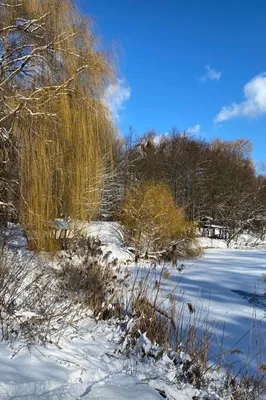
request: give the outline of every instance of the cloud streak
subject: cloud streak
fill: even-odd
[[[206,81],[210,80],[214,80],[219,81],[222,75],[222,73],[218,71],[213,68],[210,67],[210,65],[206,65],[205,68],[206,71],[204,75],[200,78],[201,82],[205,83]]]
[[[252,79],[245,85],[243,89],[244,95],[245,100],[240,103],[233,103],[228,106],[224,106],[216,116],[214,119],[214,123],[219,123],[233,118],[242,117],[257,117],[261,115],[266,114],[266,73],[261,73]]]
[[[120,112],[125,108],[125,104],[129,99],[131,95],[131,89],[126,83],[123,79],[118,79],[116,83],[115,84],[111,84],[106,88],[104,96],[104,100],[111,112],[114,118],[114,119],[119,120]]]
[[[201,132],[201,126],[198,124],[193,127],[191,127],[186,130],[187,133],[195,135],[199,135]]]

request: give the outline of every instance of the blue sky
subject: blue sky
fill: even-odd
[[[251,139],[254,149],[253,160],[266,162],[266,1],[262,0],[100,0],[91,1],[79,0],[82,11],[92,16],[99,28],[104,46],[110,49],[115,42],[119,59],[120,78],[118,87],[110,87],[111,102],[122,132],[126,133],[131,124],[138,134],[153,128],[159,133],[166,132],[174,126],[181,130],[189,129],[209,140],[216,137],[228,140],[239,138]]]

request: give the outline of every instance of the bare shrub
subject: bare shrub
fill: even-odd
[[[162,252],[160,258],[165,261],[167,262],[171,262],[173,266],[177,266],[179,260],[183,258],[189,258],[200,257],[202,254],[202,249],[196,245],[195,241],[193,239],[189,238],[184,238],[177,241],[169,247],[166,251]]]
[[[61,261],[61,269],[58,275],[61,287],[67,296],[74,297],[94,312],[94,314],[100,318],[120,317],[122,314],[122,307],[118,301],[120,288],[125,278],[126,270],[122,271],[120,267],[115,265],[115,262],[108,262],[108,257],[102,252],[101,245],[101,241],[97,239],[89,237],[89,238],[82,237],[75,240],[66,255]]]
[[[15,240],[21,240],[21,237],[14,237],[11,231],[10,235],[2,235],[3,239],[0,251],[0,340],[14,340],[18,338],[24,338],[25,344],[36,343],[45,343],[50,341],[58,343],[64,331],[73,323],[82,317],[85,311],[84,305],[78,302],[74,299],[66,298],[59,285],[55,270],[49,266],[49,260],[45,257],[40,255],[25,251],[25,249],[14,249],[13,247]]]
[[[39,342],[43,343],[49,340],[58,333],[63,326],[60,322],[62,318],[66,320],[71,313],[72,308],[68,302],[63,304],[61,294],[58,289],[53,270],[45,271],[45,264],[38,257],[11,252],[4,248],[1,252],[0,257],[0,308],[1,340],[11,340],[21,336],[28,342]]]

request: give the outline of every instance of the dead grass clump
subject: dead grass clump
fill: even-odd
[[[220,395],[232,400],[255,400],[264,399],[266,390],[265,382],[265,378],[263,375],[250,377],[247,374],[239,380],[236,379],[228,372],[225,379],[220,391]]]
[[[91,310],[96,310],[105,302],[112,292],[113,274],[110,269],[99,264],[98,260],[83,260],[82,262],[76,265],[70,261],[63,266],[59,276],[61,278],[62,288],[67,294],[67,296],[77,296],[78,299],[83,301]]]
[[[170,326],[171,322],[170,319],[165,311],[157,309],[146,297],[140,297],[142,298],[137,298],[133,305],[133,311],[136,318],[136,325],[135,327],[138,332],[145,333],[149,339],[152,343],[156,343],[162,346],[167,350],[170,348],[169,337]]]
[[[210,361],[209,357],[216,330],[215,326],[208,321],[208,315],[203,314],[204,310],[191,303],[186,303],[176,298],[177,286],[166,300],[162,292],[165,280],[169,279],[169,273],[166,266],[160,267],[152,266],[147,269],[139,266],[133,284],[132,293],[127,306],[128,314],[133,317],[126,330],[123,346],[123,350],[127,355],[134,354],[142,357],[152,357],[157,360],[166,352],[178,367],[180,381],[188,383],[201,390],[209,387],[210,385],[223,394],[228,394],[228,399],[235,400],[252,400],[259,399],[258,393],[263,387],[261,380],[256,377],[244,379],[235,379],[229,371],[230,381],[225,382],[219,374],[222,368],[226,367],[224,360],[225,353],[230,350],[221,349],[220,353],[215,358],[215,362]],[[232,354],[239,354],[239,349],[232,349]],[[262,374],[265,367],[261,366]]]
[[[23,338],[25,341],[25,345],[32,343],[46,343],[50,341],[57,343],[65,330],[71,324],[79,319],[82,306],[75,301],[65,299],[58,285],[55,272],[52,268],[47,267],[46,263],[38,256],[33,256],[27,253],[13,251],[3,246],[0,253],[0,340],[5,340],[12,341],[18,338]]]
[[[100,240],[93,238],[81,238],[74,241],[71,248],[66,255],[61,261],[61,270],[58,276],[61,283],[61,289],[67,297],[74,297],[88,308],[93,311],[95,315],[99,318],[107,319],[113,317],[119,317],[123,314],[122,309],[122,305],[118,302],[120,288],[124,281],[121,276],[121,271],[114,261],[109,262],[101,248],[102,244]]]
[[[3,240],[0,250],[0,340],[11,341],[21,338],[26,345],[37,343],[44,344],[48,342],[58,343],[66,330],[85,316],[94,314],[98,318],[104,319],[113,318],[122,318],[124,309],[119,296],[119,289],[124,283],[128,275],[127,270],[116,265],[116,261],[110,260],[110,255],[103,254],[101,241],[93,238],[74,238],[70,250],[58,253],[60,270],[53,268],[55,260],[49,265],[48,257],[37,253],[26,252],[24,248],[15,250],[7,240]]]
[[[193,258],[200,257],[202,254],[202,250],[201,248],[196,246],[193,239],[188,238],[183,238],[173,244],[165,251],[161,253],[160,258],[163,261],[172,263],[172,265],[176,267],[180,259],[189,258]]]

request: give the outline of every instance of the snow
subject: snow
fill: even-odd
[[[72,225],[71,229],[75,232],[76,231],[85,236],[93,236],[100,239],[103,242],[104,252],[112,252],[111,257],[125,263],[132,261],[133,257],[131,253],[127,250],[123,244],[123,231],[120,224],[116,222],[109,222],[97,221],[89,223],[75,221]]]
[[[15,399],[61,399],[119,399],[161,399],[158,390],[163,390],[166,394],[176,393],[176,398],[191,400],[198,391],[190,385],[185,385],[177,381],[176,375],[178,371],[173,362],[166,355],[157,362],[152,358],[141,360],[141,347],[150,348],[151,344],[144,334],[139,340],[138,350],[129,357],[120,350],[124,335],[124,331],[116,321],[110,321],[102,322],[90,317],[91,313],[83,310],[77,305],[77,315],[70,316],[70,321],[59,335],[51,335],[49,341],[44,345],[24,341],[20,335],[0,340],[0,400]],[[57,260],[51,260],[45,253],[33,256],[25,247],[25,239],[19,226],[11,226],[9,246],[5,251],[5,260],[9,260],[7,265],[11,268],[16,268],[16,265],[25,265],[27,269],[18,276],[23,290],[19,290],[14,312],[19,321],[31,321],[32,318],[39,317],[38,310],[33,307],[33,311],[23,307],[23,299],[28,297],[26,288],[34,278],[34,274],[39,274],[38,269],[52,277],[49,273],[55,266]],[[101,236],[101,240],[106,240],[105,246],[113,249],[124,256],[128,256],[127,251],[122,248],[117,236],[112,236],[110,245],[107,240],[113,229],[104,230],[101,223],[90,227],[89,231]],[[65,307],[64,302],[61,307],[57,309],[57,318],[52,322],[52,328],[57,328],[56,321]],[[50,281],[48,295],[53,296],[53,290],[57,289],[55,282]],[[47,297],[42,297],[43,301],[50,301]],[[19,330],[19,325],[14,327]]]
[[[128,358],[117,352],[122,333],[114,323],[98,322],[88,318],[86,320],[74,326],[68,330],[62,339],[59,346],[52,344],[45,346],[26,346],[20,343],[13,344],[9,346],[5,343],[0,344],[1,363],[0,368],[0,400],[15,399],[51,399],[55,400],[90,399],[96,400],[111,399],[120,400],[124,399],[151,400],[161,399],[157,389],[163,390],[169,394],[175,395],[174,399],[190,400],[198,391],[189,385],[182,385],[174,387],[167,382],[175,379],[175,369],[173,364],[166,355],[158,364],[153,361],[145,363],[139,362],[137,357]]]
[[[266,305],[266,297],[262,296],[266,286],[262,276],[266,271],[266,251],[230,249],[210,249],[205,251],[202,258],[184,261],[185,268],[182,274],[172,268],[168,281],[163,282],[162,298],[166,298],[168,294],[174,292],[178,304],[192,303],[196,311],[196,316],[199,332],[203,333],[206,322],[213,335],[211,350],[211,356],[214,363],[221,351],[221,345],[228,350],[239,349],[243,354],[228,354],[224,356],[223,366],[233,363],[233,371],[237,372],[242,369],[243,374],[247,366],[249,371],[256,371],[257,363],[264,364],[266,355],[265,344],[266,321],[265,317]],[[185,325],[191,323],[191,316],[188,309],[184,316]],[[254,302],[254,294],[257,295]],[[258,357],[255,356],[258,351]]]
[[[7,243],[9,247],[11,247],[14,249],[21,249],[25,250],[26,247],[27,249],[27,240],[25,235],[22,229],[19,225],[11,223],[9,223],[8,228],[4,228],[0,229],[0,242]]]
[[[264,348],[266,325],[265,313],[266,309],[266,299],[261,296],[266,288],[262,276],[266,271],[266,241],[259,239],[257,235],[247,234],[241,234],[230,244],[231,248],[227,247],[226,241],[221,239],[198,238],[200,245],[205,248],[203,258],[182,261],[186,268],[181,274],[175,269],[171,269],[168,281],[163,283],[163,290],[162,295],[165,299],[173,290],[176,285],[175,295],[178,302],[195,304],[198,319],[199,331],[203,332],[202,323],[208,321],[214,336],[211,349],[212,359],[217,360],[214,356],[221,352],[221,345],[228,350],[238,349],[244,354],[232,354],[228,352],[223,361],[224,366],[233,363],[233,370],[238,371],[242,368],[254,372],[258,363],[263,364],[266,354]],[[131,255],[124,249],[122,241],[122,231],[117,235],[119,231],[119,223],[95,222],[86,228],[88,234],[96,234],[105,241],[118,259],[121,255],[122,261],[128,259]],[[192,319],[188,312],[185,318],[187,325]],[[254,304],[254,294],[259,294],[256,298],[256,304]],[[144,263],[144,271],[150,266]],[[131,264],[131,269],[136,269],[135,265]],[[159,268],[153,274],[158,274]],[[259,351],[258,357],[254,355]]]
[[[0,372],[1,381],[0,388],[0,399],[34,399],[38,398],[45,399],[75,399],[80,397],[93,399],[108,398],[127,398],[125,394],[131,388],[129,393],[137,399],[143,393],[150,399],[158,399],[156,391],[144,385],[141,392],[138,387],[138,380],[127,376],[124,370],[123,359],[117,359],[113,355],[120,337],[114,326],[109,326],[103,323],[96,324],[93,320],[87,319],[86,323],[74,327],[68,331],[62,340],[59,347],[54,345],[42,346],[23,347],[13,359],[12,357],[19,344],[15,344],[15,349],[8,347],[3,342],[0,346],[1,357]],[[107,397],[112,393],[114,397]]]
[[[215,248],[220,249],[218,248],[226,249],[227,247],[226,241],[222,239],[214,239],[207,237],[201,237],[197,238],[197,241],[200,247],[201,247],[204,249],[213,248]]]
[[[124,333],[115,321],[97,322],[88,315],[68,326],[57,345],[54,341],[45,345],[27,344],[21,339],[0,342],[0,400],[21,399],[25,400],[38,399],[77,399],[115,399],[119,400],[128,399],[162,399],[159,390],[164,393],[171,399],[190,400],[200,395],[198,390],[178,380],[179,370],[166,353],[158,362],[151,358],[140,359],[141,348],[148,352],[151,348],[151,344],[145,333],[140,336],[134,352],[129,357],[120,351]],[[213,247],[221,246],[223,248],[207,249],[201,258],[182,261],[185,267],[182,272],[168,266],[170,275],[162,284],[162,297],[166,299],[169,293],[173,292],[179,305],[185,305],[184,324],[184,332],[195,317],[197,320],[198,334],[203,334],[206,325],[213,336],[209,356],[211,365],[216,363],[222,347],[229,350],[223,357],[222,366],[226,369],[228,365],[232,365],[232,373],[243,375],[245,370],[255,372],[257,366],[265,362],[266,297],[261,296],[266,286],[261,275],[266,272],[266,251],[257,247],[247,250],[250,237],[242,236],[243,243],[238,242],[246,250],[227,248],[223,240],[201,238],[202,243],[209,244],[210,239]],[[99,237],[106,252],[113,251],[112,256],[127,264],[133,272],[138,268],[132,261],[132,254],[127,251],[123,244],[123,233],[117,223],[96,222],[91,224],[83,224],[81,228],[84,234]],[[31,257],[30,252],[25,251],[25,238],[17,225],[13,230],[11,246],[16,257],[26,260]],[[51,261],[42,256],[42,268],[54,268],[55,261]],[[23,310],[20,318],[30,319],[36,315],[29,310]],[[191,303],[195,309],[195,314],[190,315],[185,303]],[[146,262],[139,266],[143,276],[149,267]],[[151,271],[155,280],[162,266],[158,266]],[[229,353],[235,349],[241,350],[240,354]],[[187,359],[188,355],[182,352],[179,357]],[[219,398],[210,390],[210,398]],[[256,302],[254,306],[254,293]]]
[[[55,229],[69,229],[69,222],[66,220],[62,218],[58,218],[50,222],[50,226]]]
[[[240,234],[233,240],[227,246],[227,241],[222,239],[214,239],[207,237],[198,237],[197,240],[198,244],[204,249],[212,248],[221,249],[231,248],[240,249],[266,249],[266,238],[262,238],[258,235],[253,234],[249,233]]]

